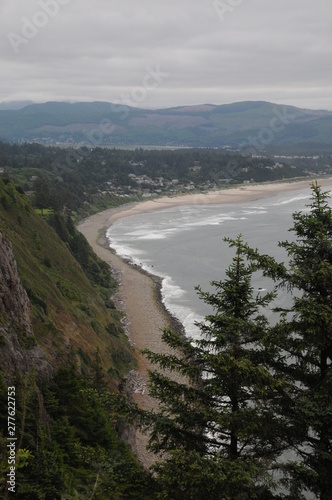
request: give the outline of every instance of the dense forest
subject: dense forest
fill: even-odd
[[[133,151],[102,148],[66,148],[46,147],[36,144],[10,145],[0,142],[0,172],[3,177],[10,177],[27,192],[33,195],[35,205],[42,209],[48,208],[58,210],[65,206],[80,218],[92,213],[124,202],[162,194],[173,195],[179,193],[187,193],[194,190],[204,191],[228,186],[235,183],[273,181],[292,178],[305,175],[301,165],[296,166],[269,158],[247,156],[216,149],[187,149],[172,151],[164,150],[150,151],[139,149]]]

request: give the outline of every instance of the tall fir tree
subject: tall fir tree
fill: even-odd
[[[327,192],[323,192],[316,182],[312,187],[312,200],[309,213],[295,213],[293,230],[297,237],[295,242],[284,242],[280,245],[286,249],[290,258],[290,267],[286,283],[295,291],[292,311],[294,315],[288,326],[292,333],[286,337],[282,346],[290,355],[290,362],[286,373],[292,377],[294,384],[294,394],[290,412],[296,427],[301,430],[297,440],[296,452],[301,462],[289,464],[293,486],[297,488],[296,492],[307,489],[314,492],[320,500],[332,499],[332,286],[332,212],[328,202],[329,196]]]
[[[247,248],[247,253],[264,270],[264,274],[273,278],[283,290],[291,292],[289,310],[282,311],[283,318],[272,331],[270,342],[276,345],[279,356],[275,357],[273,365],[278,375],[288,381],[287,390],[280,390],[280,397],[272,402],[276,412],[283,415],[287,423],[283,430],[285,443],[290,453],[284,455],[280,465],[289,491],[289,497],[298,500],[308,498],[308,494],[322,500],[332,500],[332,213],[329,203],[330,196],[316,183],[312,183],[312,197],[306,211],[293,213],[294,226],[289,230],[295,233],[294,241],[285,241],[279,244],[288,252],[289,265],[279,264],[272,258]]]
[[[271,360],[276,356],[274,344],[265,342],[270,326],[262,311],[269,306],[275,295],[274,291],[266,294],[254,290],[251,278],[257,267],[244,258],[245,247],[240,235],[235,241],[229,240],[230,245],[235,247],[235,256],[227,271],[225,280],[211,282],[215,292],[204,292],[198,287],[199,296],[214,309],[199,326],[202,334],[199,340],[187,339],[178,333],[166,329],[163,334],[163,341],[174,350],[172,354],[157,354],[147,350],[143,351],[151,362],[162,369],[150,371],[149,380],[150,393],[160,401],[159,413],[146,416],[146,421],[150,431],[150,448],[156,452],[166,452],[165,460],[157,465],[156,469],[163,488],[163,498],[214,498],[218,499],[253,498],[275,498],[271,492],[273,480],[271,472],[282,445],[279,438],[284,423],[282,417],[277,418],[273,413],[270,401],[275,398],[284,383],[270,370]]]

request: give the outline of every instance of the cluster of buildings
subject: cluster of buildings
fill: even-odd
[[[100,193],[103,195],[112,194],[121,197],[141,197],[145,198],[158,195],[165,193],[170,194],[175,194],[181,192],[189,191],[201,188],[201,186],[197,186],[192,182],[180,183],[179,179],[173,179],[169,180],[161,177],[152,178],[146,175],[136,175],[131,172],[128,176],[128,185],[117,186],[110,182],[105,182],[105,189]],[[213,187],[209,185],[205,189],[210,189]]]

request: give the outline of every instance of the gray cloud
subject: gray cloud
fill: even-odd
[[[139,106],[158,107],[209,102],[218,103],[257,99],[297,105],[304,107],[332,109],[332,69],[330,64],[332,52],[332,32],[330,25],[332,6],[330,0],[321,0],[315,3],[311,0],[219,0],[170,0],[160,3],[155,0],[97,0],[93,3],[87,0],[2,0],[0,7],[0,56],[2,75],[0,90],[0,101],[30,99],[38,101],[52,100],[119,100],[141,87],[147,74],[147,67],[158,68],[167,75],[158,84],[146,91],[143,99],[135,103]]]

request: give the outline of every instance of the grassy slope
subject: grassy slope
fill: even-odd
[[[150,476],[142,469],[128,447],[118,436],[116,425],[120,416],[113,402],[112,392],[117,389],[119,378],[135,364],[133,354],[121,327],[121,313],[105,306],[112,292],[112,279],[108,289],[105,285],[106,270],[101,266],[97,275],[103,285],[93,286],[70,251],[69,247],[30,205],[27,199],[12,182],[0,180],[0,232],[11,241],[20,276],[30,298],[33,327],[37,344],[41,346],[56,372],[53,380],[37,387],[32,373],[16,378],[16,426],[19,445],[17,464],[25,456],[25,466],[17,465],[17,490],[13,496],[27,500],[54,498],[97,498],[101,500],[113,498],[136,498],[145,499],[154,497]],[[3,381],[0,368],[0,489],[0,495],[4,492],[8,470],[6,441],[7,431],[7,388]],[[90,270],[96,268],[96,256],[90,255]],[[28,350],[24,337],[18,341]]]
[[[53,229],[32,209],[24,195],[17,192],[13,184],[0,181],[0,230],[12,243],[20,275],[31,301],[33,325],[37,342],[42,347],[51,363],[57,367],[73,355],[79,355],[83,370],[91,364],[90,360],[94,360],[97,348],[99,348],[103,368],[109,374],[115,387],[117,378],[125,372],[133,361],[132,352],[121,329],[120,314],[117,310],[107,308],[96,288],[92,285],[71,253],[66,244],[62,242]]]

